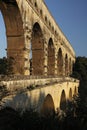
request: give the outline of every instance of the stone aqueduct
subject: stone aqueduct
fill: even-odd
[[[0,0],[0,9],[2,13],[5,23],[6,28],[7,44],[7,57],[13,57],[14,59],[14,71],[15,75],[23,75],[44,76],[44,80],[47,77],[52,77],[53,83],[55,79],[54,77],[56,76],[58,82],[58,77],[65,77],[66,80],[60,82],[62,83],[56,82],[54,86],[54,84],[49,84],[48,87],[45,83],[44,86],[45,87],[37,88],[31,92],[27,92],[28,98],[28,100],[26,104],[34,101],[35,102],[30,104],[36,104],[36,106],[40,107],[42,102],[44,102],[43,104],[43,108],[42,110],[49,107],[53,109],[55,105],[55,110],[59,107],[61,106],[61,100],[62,102],[68,99],[72,100],[71,99],[74,95],[78,93],[78,89],[79,83],[77,80],[69,78],[67,81],[67,78],[70,74],[71,76],[73,65],[75,62],[75,53],[72,47],[67,39],[61,30],[56,23],[48,9],[43,0]],[[9,89],[12,84],[12,86],[20,84],[20,81],[12,81],[9,86],[7,81],[2,81]],[[29,83],[30,85],[30,80],[21,81],[21,84],[21,85]],[[35,83],[37,79],[33,79],[34,84]],[[19,98],[19,103],[20,101],[20,96],[16,97]],[[43,80],[40,79],[40,80],[43,84]],[[49,78],[50,82],[52,78]],[[39,101],[39,98],[40,94],[41,96]],[[46,83],[49,79],[47,78],[47,79]],[[41,92],[43,93],[44,91],[44,96]],[[25,88],[25,86],[22,87]],[[24,97],[23,100],[25,100]],[[16,84],[14,83],[17,82]],[[22,96],[23,98],[23,93]]]
[[[75,55],[74,51],[69,42],[60,29],[54,20],[43,1],[44,0],[2,0],[0,2],[0,9],[3,15],[5,22],[6,27],[7,43],[7,56],[9,57],[13,57],[15,61],[14,64],[14,70],[16,74],[21,74],[30,75],[30,71],[32,75],[68,75],[72,72],[72,68],[73,64],[75,61]],[[32,49],[32,66],[30,63],[30,55]]]

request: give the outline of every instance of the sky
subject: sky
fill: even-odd
[[[76,56],[83,56],[87,57],[87,0],[44,0],[47,6],[51,13],[58,25],[61,29],[64,34],[67,38],[74,49],[76,54]]]
[[[5,50],[7,47],[6,32],[6,31],[4,23],[3,17],[0,11],[0,58],[7,56],[6,55],[6,50]]]
[[[44,0],[48,8],[58,25],[61,29],[64,34],[67,38],[74,49],[75,50],[76,56],[83,56],[87,57],[87,0]],[[4,56],[6,56],[6,52],[5,50],[7,47],[6,41],[6,37],[5,32],[6,32],[5,27],[3,23],[4,23],[1,13],[0,14],[0,44],[1,42],[0,49],[0,58]]]

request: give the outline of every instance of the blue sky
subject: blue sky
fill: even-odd
[[[55,20],[67,38],[70,42],[74,49],[76,53],[76,56],[86,56],[87,58],[87,0],[44,0],[50,11]]]
[[[5,49],[7,48],[7,44],[5,43],[7,43],[6,36],[6,32],[4,23],[3,18],[1,14],[1,11],[0,14],[0,58],[3,58],[1,57],[6,56],[6,50]]]
[[[87,0],[44,0],[55,20],[67,38],[70,42],[76,53],[76,56],[86,56],[87,58]],[[3,22],[1,14],[0,15],[0,44],[1,42],[0,49],[0,57],[6,56],[6,53],[5,48],[7,48],[6,42],[6,38],[4,34],[5,34],[5,29],[3,25]]]

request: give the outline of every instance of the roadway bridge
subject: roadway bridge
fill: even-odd
[[[67,77],[57,77],[53,78],[53,77],[44,78],[34,77],[30,79],[27,77],[23,79],[23,77],[19,79],[15,78],[13,78],[13,80],[10,78],[3,80],[1,80],[0,85],[0,87],[2,91],[0,91],[1,105],[1,107],[9,106],[15,109],[19,109],[20,108],[23,110],[29,109],[33,109],[39,112],[41,112],[41,114],[46,114],[54,112],[52,111],[56,111],[59,109],[65,110],[67,106],[68,101],[70,101],[70,103],[73,99],[73,96],[76,96],[78,93],[79,81],[73,78]],[[5,92],[5,96],[4,94]]]

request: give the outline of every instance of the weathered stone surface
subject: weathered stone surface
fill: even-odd
[[[67,77],[72,73],[73,65],[75,61],[75,53],[72,47],[69,42],[60,29],[53,18],[43,0],[0,0],[0,9],[3,15],[4,21],[5,21],[7,40],[7,57],[13,57],[14,59],[13,65],[14,71],[14,77],[6,78],[6,80],[4,80],[3,76],[0,80],[0,87],[1,89],[0,94],[1,98],[3,95],[3,91],[5,91],[5,94],[0,103],[1,106],[10,106],[16,109],[19,108],[23,108],[24,110],[28,108],[32,108],[39,111],[39,112],[46,113],[45,109],[46,110],[51,109],[55,109],[56,112],[58,108],[63,108],[63,107],[60,102],[65,102],[68,100],[72,100],[73,95],[79,94],[78,93],[79,80],[74,79]],[[28,77],[24,77],[24,75],[28,75]],[[16,75],[20,75],[20,79],[18,76]],[[62,76],[59,79],[58,76]],[[32,75],[31,77],[29,76]]]
[[[55,112],[59,107],[60,109],[61,97],[63,90],[65,94],[65,101],[70,100],[72,99],[74,95],[78,94],[79,81],[72,78],[66,77],[68,78],[53,78],[39,79],[21,80],[7,81],[3,81],[0,83],[0,87],[1,85],[5,87],[5,91],[7,90],[8,92],[6,96],[5,94],[3,99],[2,97],[1,106],[8,106],[12,107],[16,109],[21,108],[23,110],[31,108],[40,112],[43,108],[45,109],[43,105],[45,100],[48,94],[49,95],[50,95],[53,101],[55,108]],[[49,104],[49,102],[46,103]],[[4,92],[3,90],[2,93]],[[47,100],[49,101],[48,98]]]
[[[72,70],[73,63],[75,62],[75,53],[72,47],[69,42],[60,29],[53,18],[43,0],[35,0],[37,1],[29,0],[2,0],[4,1],[0,1],[0,9],[3,15],[5,23],[6,28],[7,42],[7,56],[9,57],[13,57],[15,61],[14,64],[14,72],[17,76],[17,74],[32,75],[67,75],[71,74]],[[59,59],[59,61],[61,57],[63,60],[63,64],[62,66],[63,70],[59,67],[61,63],[56,61]],[[30,64],[30,54],[32,51],[32,67]],[[53,43],[53,49],[49,48],[49,44]],[[61,53],[58,53],[60,49],[61,49]],[[66,59],[66,54],[67,56],[67,62]],[[31,43],[31,47],[30,49],[30,45]]]

